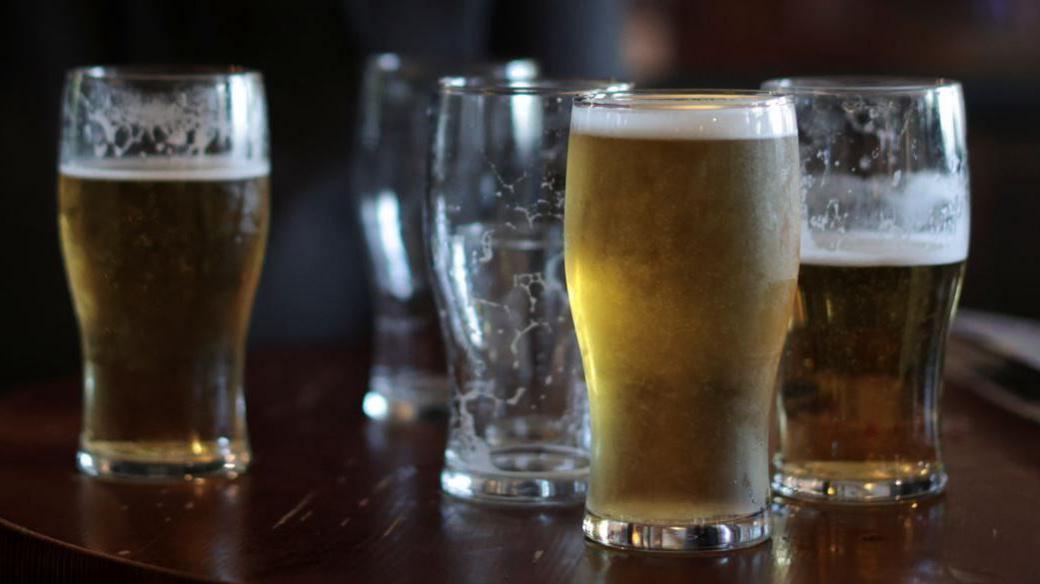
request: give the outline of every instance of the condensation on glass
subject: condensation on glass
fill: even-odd
[[[591,470],[583,528],[588,539],[621,548],[664,551],[726,550],[758,544],[770,536],[768,437],[770,405],[795,290],[798,267],[798,149],[793,101],[763,92],[656,93],[652,91],[592,96],[576,100],[571,127],[566,209],[566,267],[568,287],[589,390],[592,435]]]

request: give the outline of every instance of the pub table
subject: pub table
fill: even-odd
[[[948,385],[942,400],[944,455],[951,481],[945,495],[931,500],[874,507],[775,504],[775,530],[771,543],[732,553],[695,556],[651,555],[614,551],[585,542],[580,531],[581,508],[535,509],[481,506],[451,499],[439,493],[438,478],[445,435],[443,421],[403,426],[382,425],[363,418],[360,405],[367,378],[368,352],[362,349],[318,346],[261,349],[249,354],[247,390],[254,462],[250,472],[231,481],[190,478],[167,484],[104,482],[81,476],[73,469],[80,410],[79,380],[69,379],[17,388],[0,395],[0,582],[258,582],[536,582],[540,584],[580,582],[948,582],[972,584],[1040,582],[1040,427],[994,407],[963,388]]]

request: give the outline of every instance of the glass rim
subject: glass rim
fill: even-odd
[[[764,89],[666,89],[635,89],[612,92],[590,92],[575,99],[574,107],[626,110],[686,110],[707,108],[716,109],[741,109],[773,107],[793,104],[793,99],[788,95]]]
[[[157,65],[95,65],[79,67],[68,70],[67,77],[72,77],[117,81],[121,80],[138,81],[172,81],[217,80],[236,78],[250,78],[261,79],[262,75],[259,70],[236,65],[200,65],[161,64]]]
[[[443,57],[401,52],[387,51],[369,54],[365,59],[366,67],[372,67],[381,72],[395,72],[403,69],[417,67],[422,68],[456,64],[460,69],[488,67],[505,67],[526,66],[537,67],[538,63],[536,59],[529,57],[484,60],[480,59],[472,61],[466,60],[460,60]],[[465,75],[446,75],[453,77],[461,77]]]
[[[510,80],[496,79],[485,76],[448,76],[440,78],[438,85],[441,93],[445,95],[472,95],[495,96],[530,95],[555,95],[578,96],[595,92],[607,93],[627,90],[632,87],[632,83],[607,79],[585,78],[537,78],[526,80]]]
[[[892,76],[882,75],[836,75],[834,76],[798,76],[771,78],[762,83],[763,88],[772,91],[793,94],[825,95],[830,94],[922,94],[945,89],[958,89],[962,86],[959,81],[943,77]]]

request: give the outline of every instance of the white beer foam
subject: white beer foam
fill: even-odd
[[[62,175],[84,179],[124,181],[227,181],[251,179],[268,175],[270,171],[270,164],[266,162],[235,160],[217,156],[201,158],[155,158],[92,160],[79,160],[61,164],[59,170]]]
[[[756,103],[735,95],[733,100],[720,100],[713,96],[707,96],[701,101],[694,96],[687,100],[664,100],[642,104],[637,102],[630,107],[588,106],[577,106],[572,110],[571,131],[582,134],[624,138],[694,140],[740,140],[778,138],[798,135],[794,107],[784,102]]]
[[[806,192],[807,201],[818,213],[809,217],[807,225],[803,223],[801,245],[802,263],[833,266],[906,266],[947,264],[966,260],[968,254],[970,225],[967,176],[924,171],[905,175],[896,171],[895,176],[857,177],[844,174],[835,174],[815,179]],[[886,226],[875,229],[846,226],[847,222],[865,212],[889,217]],[[857,203],[867,207],[867,211],[857,207]]]
[[[803,227],[801,246],[801,263],[807,265],[846,267],[873,267],[890,266],[894,267],[950,264],[966,260],[968,249],[967,229],[951,234],[915,234],[906,236],[876,232],[858,231],[843,233],[812,233]]]

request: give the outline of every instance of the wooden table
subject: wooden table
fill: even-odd
[[[946,496],[926,502],[871,508],[776,506],[775,535],[769,544],[735,553],[696,557],[645,555],[612,551],[584,542],[579,529],[580,509],[536,510],[482,507],[446,498],[437,489],[445,431],[436,423],[394,428],[365,421],[359,408],[367,373],[366,353],[332,348],[294,348],[251,353],[247,391],[255,461],[250,473],[233,481],[185,481],[159,486],[95,481],[77,474],[72,467],[81,410],[78,383],[71,379],[0,394],[0,582],[189,582],[206,581],[283,582],[745,582],[952,582],[972,584],[1040,582],[1040,429],[1000,411],[962,390],[950,387],[943,399],[945,455],[951,481]]]

